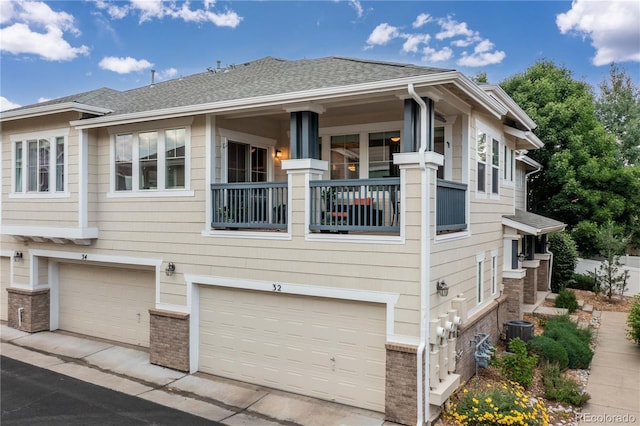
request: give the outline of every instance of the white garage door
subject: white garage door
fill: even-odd
[[[10,280],[11,279],[10,272],[10,266],[11,258],[5,257],[0,257],[0,320],[8,321],[8,294],[6,290],[9,286]]]
[[[141,346],[149,347],[149,309],[155,307],[155,272],[147,270],[121,269],[91,265],[59,264],[59,329]]]
[[[201,286],[200,295],[199,369],[204,372],[328,400],[384,412],[385,386],[385,347],[386,335],[385,306],[381,304],[356,302],[322,298]]]

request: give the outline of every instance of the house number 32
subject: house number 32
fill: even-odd
[[[272,291],[275,292],[280,292],[281,290],[281,285],[279,284],[272,284]]]

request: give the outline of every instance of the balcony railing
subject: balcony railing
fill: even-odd
[[[288,181],[280,182],[252,182],[217,184],[211,184],[212,196],[212,221],[211,225],[213,228],[236,229],[287,229],[287,201]]]
[[[437,232],[448,232],[461,231],[467,229],[466,218],[466,197],[467,185],[461,183],[438,179],[437,184],[437,201],[436,228]]]
[[[400,226],[399,220],[400,216],[399,211],[400,178],[380,178],[378,179],[342,180],[318,180],[310,182],[310,230],[324,232],[376,231],[385,232],[399,232]]]

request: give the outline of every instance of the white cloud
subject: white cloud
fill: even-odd
[[[0,96],[0,111],[4,111],[20,107],[21,105],[15,103],[2,96]]]
[[[575,33],[591,39],[591,43],[597,52],[592,59],[593,64],[597,66],[615,62],[635,61],[640,63],[640,7],[637,1],[621,0],[598,1],[574,0],[571,9],[565,13],[557,15],[556,24],[562,34]]]
[[[211,10],[216,1],[208,0],[205,1],[202,8],[191,9],[191,5],[189,1],[182,2],[158,0],[130,0],[129,4],[116,4],[102,0],[98,0],[95,4],[98,9],[106,11],[112,19],[122,19],[130,14],[139,14],[139,23],[143,23],[154,19],[161,19],[168,17],[175,19],[180,19],[186,22],[194,22],[198,23],[209,22],[220,27],[228,27],[235,28],[240,24],[243,18],[235,12],[228,10],[218,13]]]
[[[371,46],[376,45],[382,45],[386,44],[391,40],[400,36],[400,33],[397,27],[392,26],[387,23],[382,23],[377,26],[372,32],[367,40],[367,44]]]
[[[358,17],[359,18],[363,16],[364,10],[359,0],[349,0],[349,4],[355,9]]]
[[[17,1],[8,3],[1,1],[0,12],[2,24],[8,24],[0,29],[0,50],[14,54],[32,54],[40,56],[43,60],[61,61],[70,60],[80,55],[87,55],[90,49],[84,45],[73,47],[65,39],[65,33],[70,33],[76,36],[81,34],[75,26],[73,16],[63,11],[59,12],[53,11],[48,4],[38,1]]]
[[[140,71],[151,68],[154,65],[145,59],[138,60],[131,57],[122,58],[114,57],[104,57],[99,64],[100,68],[122,74],[128,74],[128,73]]]
[[[429,34],[410,34],[406,35],[405,34],[406,40],[403,45],[402,50],[405,52],[411,52],[415,53],[419,50],[418,48],[420,44],[427,44],[431,38]]]
[[[432,21],[433,19],[430,15],[423,13],[419,15],[418,15],[415,21],[413,22],[412,27],[415,28],[419,28],[426,24],[427,23]]]
[[[439,50],[436,50],[430,47],[425,47],[422,52],[423,54],[422,60],[428,62],[441,62],[449,60],[453,56],[453,51],[449,47],[445,47]]]
[[[175,68],[170,68],[163,70],[159,71],[156,75],[159,81],[166,80],[168,80],[174,77],[178,74],[178,70]]]
[[[486,39],[476,45],[472,54],[466,52],[462,52],[461,57],[456,63],[461,66],[476,67],[500,63],[506,57],[506,53],[502,51],[491,51],[496,46],[490,41]]]
[[[470,37],[475,37],[478,33],[475,31],[470,30],[465,22],[460,22],[453,20],[450,16],[445,19],[439,19],[438,22],[440,24],[442,31],[436,34],[436,39],[442,40],[459,36]]]

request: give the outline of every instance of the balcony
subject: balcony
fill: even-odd
[[[438,179],[437,184],[436,232],[441,233],[445,233],[463,231],[467,229],[466,216],[466,199],[467,185],[461,183]]]
[[[219,184],[212,184],[212,218],[211,227],[217,229],[252,229],[287,230],[287,214],[288,182],[250,182]]]
[[[309,185],[309,232],[333,233],[400,234],[401,205],[400,200],[400,178],[379,178],[374,179],[324,180],[310,180]],[[288,182],[281,182],[251,182],[220,184],[212,184],[212,228],[231,230],[288,230]],[[436,231],[441,234],[467,230],[466,215],[466,184],[438,179],[437,186]]]
[[[344,233],[351,232],[383,232],[400,233],[399,212],[400,178],[379,178],[377,179],[320,180],[310,181],[310,222],[309,227],[311,231]]]

